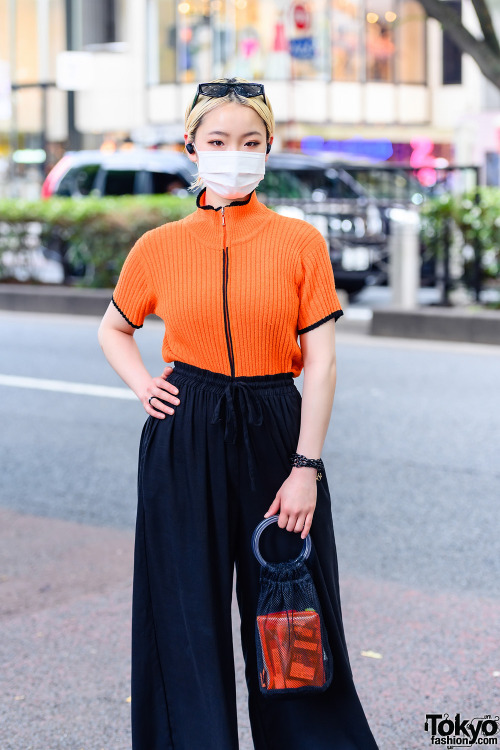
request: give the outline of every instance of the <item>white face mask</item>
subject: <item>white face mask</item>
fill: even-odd
[[[199,151],[194,147],[198,156],[198,172],[205,185],[211,189],[219,196],[231,199],[243,198],[253,191],[265,175],[265,164],[266,152],[261,153],[237,151]]]

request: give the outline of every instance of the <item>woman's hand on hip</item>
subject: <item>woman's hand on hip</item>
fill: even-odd
[[[141,400],[145,410],[150,415],[163,420],[167,414],[173,414],[175,409],[162,402],[166,401],[172,404],[178,405],[180,401],[176,394],[179,392],[176,386],[168,382],[168,377],[172,372],[174,368],[168,365],[164,370],[161,376],[153,378],[147,386]]]
[[[277,525],[289,531],[300,532],[303,539],[308,535],[312,522],[317,500],[317,470],[312,467],[293,467],[289,476],[283,483],[277,493],[275,498],[264,517],[268,517],[280,513]]]

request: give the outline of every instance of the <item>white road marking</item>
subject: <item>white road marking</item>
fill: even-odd
[[[63,393],[129,400],[134,400],[137,398],[133,392],[127,388],[123,388],[56,380],[52,380],[19,376],[15,376],[0,374],[0,386],[49,391]]]

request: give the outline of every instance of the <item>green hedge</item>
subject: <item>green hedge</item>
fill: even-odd
[[[66,280],[70,280],[72,268],[85,268],[85,274],[78,280],[73,279],[74,285],[94,287],[113,287],[125,257],[137,239],[146,231],[164,223],[181,219],[196,209],[195,196],[184,198],[168,195],[147,195],[98,198],[88,197],[77,199],[56,197],[45,200],[28,201],[19,199],[0,199],[0,274],[5,280],[8,272],[2,261],[3,254],[8,251],[18,254],[20,258],[29,250],[41,246],[58,250],[63,255]]]
[[[88,287],[114,287],[125,257],[136,240],[146,231],[167,222],[179,220],[195,210],[195,195],[184,198],[168,195],[95,198],[91,196],[76,200],[71,198],[52,198],[45,200],[0,199],[0,274],[4,280],[8,269],[1,265],[4,252],[9,251],[22,257],[27,250],[41,246],[58,250],[62,256],[67,282]],[[458,227],[464,258],[464,279],[468,284],[474,276],[474,253],[480,254],[483,275],[497,278],[500,274],[500,189],[483,187],[462,195],[447,194],[427,201],[421,211],[422,240],[430,252],[442,257],[446,225]],[[71,270],[79,267],[86,272],[81,278],[72,277]]]
[[[474,258],[476,253],[480,261],[483,277],[497,278],[500,273],[500,189],[493,187],[481,187],[459,195],[445,194],[430,200],[423,206],[421,213],[422,242],[439,257],[443,257],[444,247],[447,235],[447,227],[451,230],[458,229],[464,261],[464,281],[471,286],[474,273]]]

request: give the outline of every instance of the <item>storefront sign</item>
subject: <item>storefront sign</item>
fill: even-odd
[[[99,75],[95,69],[95,57],[91,52],[85,51],[62,51],[57,54],[56,61],[56,85],[58,89],[70,91],[82,91],[92,89],[94,85],[95,75]],[[114,56],[116,59],[116,52]]]
[[[342,140],[325,140],[320,136],[305,136],[301,142],[301,150],[305,153],[312,155],[319,152],[326,152],[341,155],[345,157],[362,159],[366,158],[384,161],[390,158],[393,154],[393,147],[391,142],[386,139],[366,139],[359,137]]]
[[[312,37],[301,37],[303,38],[291,39],[289,40],[290,50],[290,55],[295,58],[305,60],[314,58],[314,45]]]
[[[12,117],[11,98],[11,84],[9,63],[6,61],[0,60],[0,120],[8,120]]]
[[[294,22],[297,29],[304,30],[308,30],[310,27],[310,14],[308,9],[305,5],[301,3],[296,3],[293,9]]]
[[[433,154],[434,144],[429,138],[422,137],[413,139],[409,142],[413,150],[410,159],[410,165],[417,169],[417,177],[422,185],[430,187],[436,184],[437,176],[436,170],[432,168],[435,164],[436,160]]]

